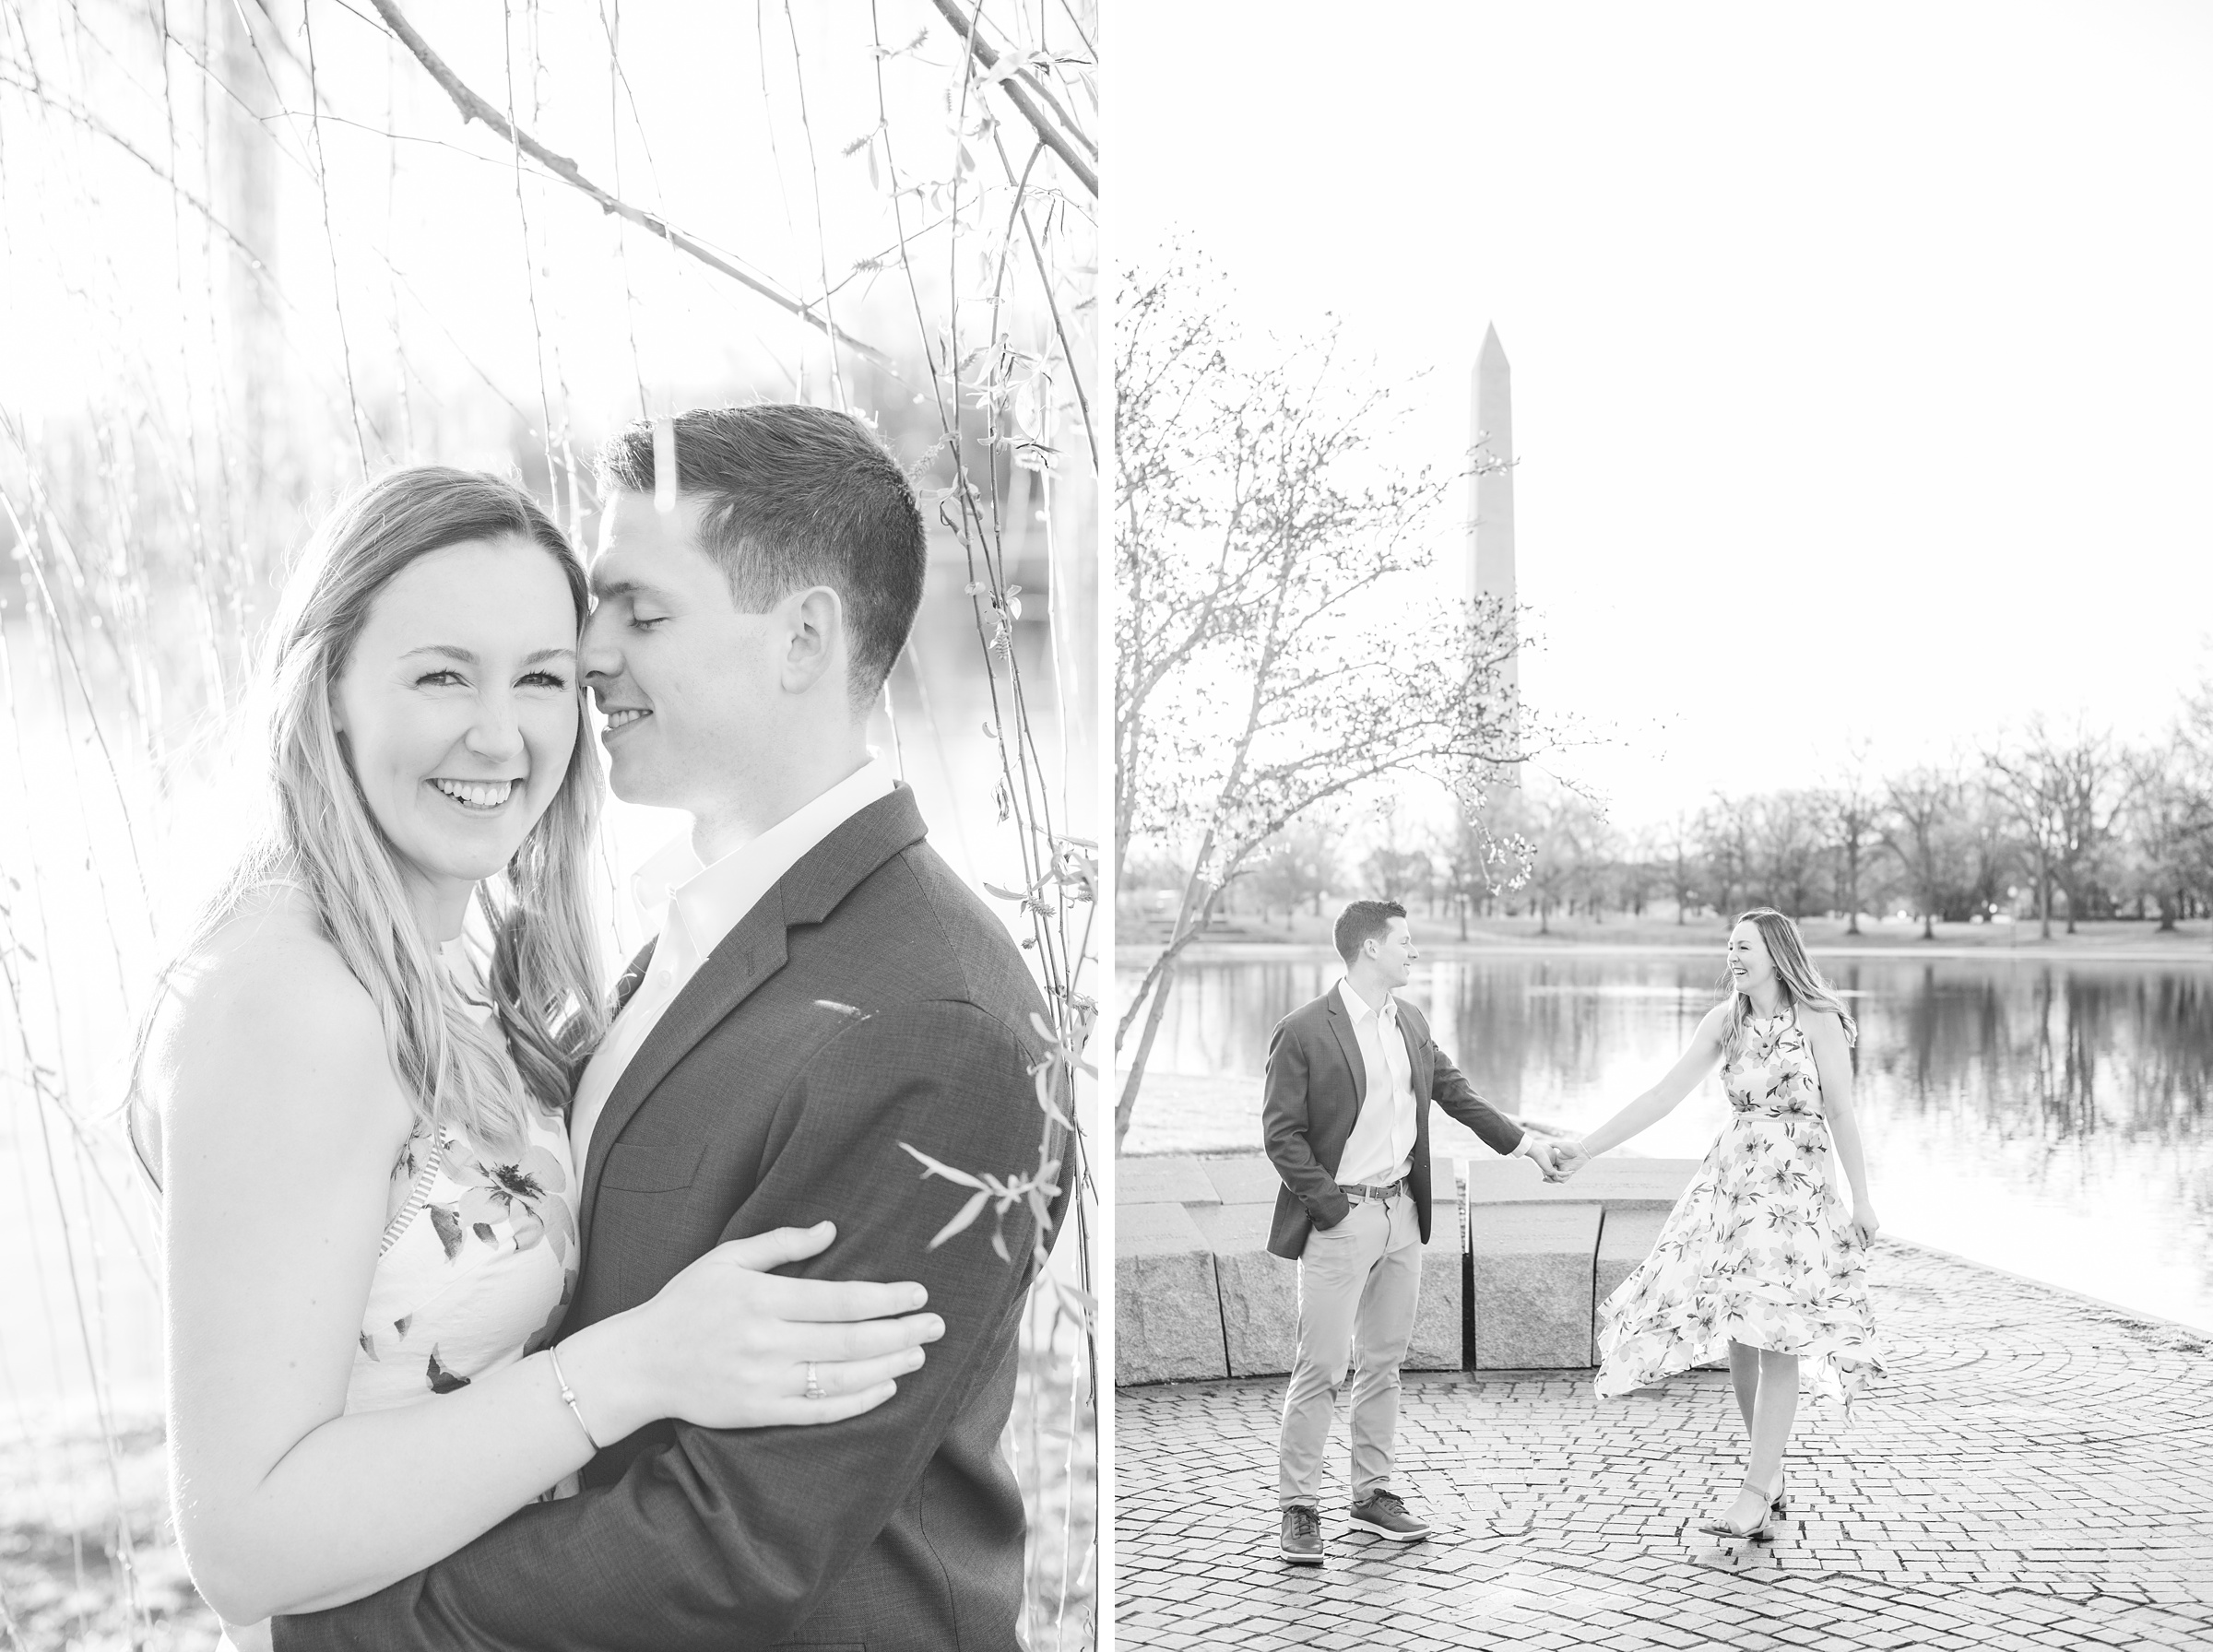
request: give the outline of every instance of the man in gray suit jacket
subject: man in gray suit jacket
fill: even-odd
[[[1408,982],[1416,953],[1403,907],[1394,901],[1355,901],[1337,918],[1333,938],[1347,972],[1342,984],[1286,1017],[1274,1031],[1268,1057],[1263,1121],[1267,1150],[1282,1179],[1268,1248],[1298,1263],[1298,1339],[1279,1436],[1280,1553],[1291,1563],[1320,1564],[1325,1554],[1319,1515],[1323,1467],[1336,1397],[1356,1351],[1351,1406],[1352,1518],[1388,1540],[1418,1541],[1431,1530],[1391,1487],[1400,1365],[1414,1325],[1422,1248],[1432,1230],[1428,1115],[1432,1101],[1501,1154],[1526,1153],[1550,1179],[1556,1172],[1548,1150],[1478,1095],[1433,1040],[1421,1012],[1392,996]]]
[[[924,577],[925,537],[911,490],[889,454],[849,417],[811,407],[763,407],[687,413],[674,422],[680,483],[673,511],[656,508],[652,428],[621,431],[601,459],[609,496],[580,664],[603,709],[616,794],[689,811],[692,830],[640,874],[641,898],[664,913],[658,937],[622,978],[620,1012],[579,1082],[569,1127],[581,1176],[582,1264],[566,1332],[636,1306],[719,1241],[831,1219],[837,1239],[797,1271],[832,1279],[918,1280],[946,1333],[881,1408],[823,1427],[725,1432],[663,1421],[599,1449],[576,1496],[527,1507],[450,1558],[364,1600],[274,1622],[278,1652],[461,1647],[540,1652],[673,1652],[800,1646],[885,1652],[1017,1652],[1024,1576],[1022,1498],[1000,1446],[1016,1384],[1016,1337],[1037,1228],[1025,1208],[1009,1213],[995,1254],[990,1219],[932,1249],[966,1190],[921,1176],[908,1145],[952,1167],[1013,1176],[1040,1149],[1071,1164],[1034,1092],[1041,999],[1004,927],[930,849],[912,796],[865,746],[866,721],[913,620]],[[1070,1183],[1064,1167],[1046,1221],[1057,1224]]]

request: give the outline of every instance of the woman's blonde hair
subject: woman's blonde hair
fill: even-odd
[[[561,530],[523,489],[490,475],[420,465],[389,471],[340,502],[320,526],[286,584],[263,667],[269,708],[264,744],[270,820],[202,911],[177,959],[195,954],[258,893],[286,886],[303,891],[325,937],[375,1003],[392,1064],[420,1121],[459,1130],[488,1150],[520,1149],[533,1102],[549,1112],[565,1108],[579,1058],[605,1031],[598,961],[591,932],[586,868],[602,792],[597,751],[583,719],[560,787],[500,877],[478,886],[478,905],[493,940],[487,977],[494,1020],[481,1025],[410,912],[394,847],[365,803],[334,714],[334,696],[374,602],[394,578],[425,554],[467,541],[528,540],[551,555],[567,582],[580,627],[589,607],[585,570]]]
[[[1792,1006],[1830,1011],[1838,1016],[1849,1048],[1856,1045],[1858,1027],[1836,992],[1812,962],[1794,921],[1773,908],[1761,907],[1744,912],[1732,925],[1752,922],[1759,932],[1776,971],[1786,1002]],[[1736,988],[1734,976],[1724,974],[1724,982],[1730,992],[1733,1012],[1725,1047],[1732,1056],[1739,1046],[1743,1028],[1751,1009],[1748,996]]]

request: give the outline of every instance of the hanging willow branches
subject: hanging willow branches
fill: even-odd
[[[67,7],[0,6],[0,302],[10,351],[0,391],[0,946],[13,1028],[0,1068],[0,1212],[18,1190],[30,1269],[0,1290],[0,1481],[40,1487],[46,1547],[0,1556],[0,1636],[135,1646],[198,1610],[147,1491],[156,1386],[149,1209],[112,1124],[113,1051],[142,1004],[166,909],[222,795],[212,739],[237,708],[286,554],[329,496],[386,465],[427,459],[515,470],[583,541],[598,507],[583,453],[614,423],[733,396],[829,402],[871,421],[913,469],[964,606],[957,626],[919,626],[891,697],[901,762],[929,765],[961,804],[950,829],[1034,962],[1049,1009],[1036,1164],[941,1167],[1028,1198],[1072,1151],[1084,1188],[1096,991],[1090,749],[1098,665],[1086,596],[1096,584],[1095,14],[1083,0],[992,7],[917,0],[825,9],[774,0],[677,17],[609,0],[529,0],[431,10],[386,0],[75,0]],[[1094,1567],[1091,1205],[1083,1198],[1035,1300],[1012,1450],[1033,1504],[1031,1645],[1090,1644]],[[83,1424],[33,1422],[45,1397],[99,1395]]]

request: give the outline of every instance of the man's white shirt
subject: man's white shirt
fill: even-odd
[[[1365,1071],[1361,1111],[1341,1157],[1336,1180],[1347,1184],[1383,1185],[1408,1174],[1416,1139],[1415,1101],[1413,1093],[1411,1059],[1397,1022],[1395,1001],[1387,992],[1381,1004],[1370,1007],[1347,980],[1339,982],[1342,1003],[1353,1021]]]
[[[894,789],[893,772],[882,757],[870,761],[755,838],[706,865],[700,863],[688,831],[644,863],[633,876],[633,891],[642,911],[661,910],[657,938],[645,976],[587,1064],[573,1102],[570,1127],[573,1156],[580,1175],[586,1165],[594,1126],[627,1066],[668,1009],[712,952],[792,867],[846,820]]]

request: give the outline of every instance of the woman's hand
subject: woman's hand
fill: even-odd
[[[673,1277],[650,1302],[580,1332],[560,1345],[562,1363],[598,1443],[608,1446],[647,1422],[667,1417],[718,1429],[829,1422],[870,1410],[893,1397],[898,1378],[924,1363],[923,1345],[943,1336],[944,1323],[935,1315],[905,1312],[922,1307],[928,1293],[917,1283],[820,1280],[776,1276],[768,1270],[821,1253],[835,1237],[833,1223],[785,1229],[719,1245]],[[820,1397],[807,1397],[811,1375]]]
[[[1593,1155],[1587,1150],[1583,1140],[1580,1139],[1571,1142],[1557,1142],[1553,1145],[1553,1157],[1556,1174],[1554,1179],[1564,1182],[1571,1177],[1590,1162]]]
[[[1872,1205],[1864,1200],[1856,1202],[1851,1224],[1851,1231],[1855,1240],[1862,1245],[1871,1245],[1880,1229],[1881,1223]]]

